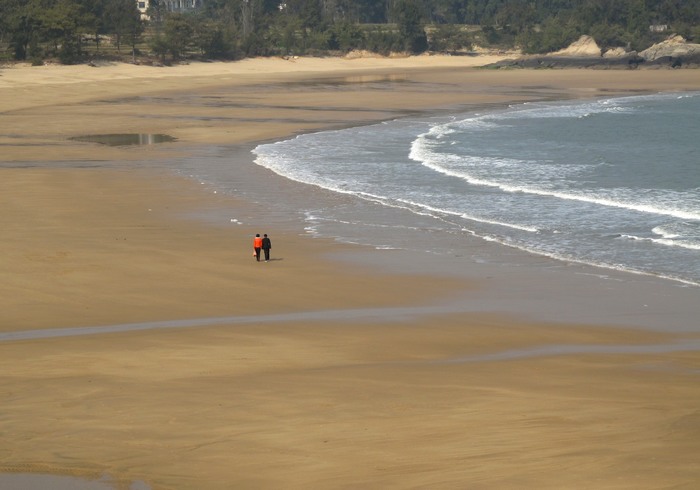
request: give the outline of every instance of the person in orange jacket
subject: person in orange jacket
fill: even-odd
[[[253,242],[254,254],[254,255],[259,263],[260,260],[260,255],[263,242],[263,240],[260,236],[260,234],[256,234]]]

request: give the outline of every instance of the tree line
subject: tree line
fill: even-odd
[[[88,56],[106,55],[105,42],[109,40],[112,53],[129,55],[152,54],[164,60],[197,57],[216,59],[236,59],[253,56],[340,53],[358,49],[384,54],[395,52],[419,53],[428,50],[439,52],[469,51],[476,44],[487,46],[518,47],[527,53],[542,53],[565,47],[584,33],[593,36],[602,48],[622,47],[642,50],[661,37],[649,26],[661,26],[656,30],[677,33],[691,40],[700,39],[700,0],[203,0],[201,7],[185,12],[169,12],[164,0],[151,0],[147,20],[142,19],[135,0],[0,0],[0,52],[7,58],[40,62],[47,58],[56,58],[65,63],[81,62]]]

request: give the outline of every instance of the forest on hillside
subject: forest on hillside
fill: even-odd
[[[197,0],[195,8],[178,12],[168,11],[165,1],[151,0],[146,19],[138,10],[136,0],[0,0],[0,60],[28,60],[38,64],[49,58],[68,64],[101,57],[154,57],[163,61],[187,58],[234,59],[256,56],[341,54],[353,50],[365,50],[382,54],[395,52],[420,53],[425,51],[457,53],[468,53],[475,45],[504,49],[517,48],[530,55],[562,49],[583,34],[591,35],[603,49],[618,47],[639,51],[673,33],[700,43],[700,0]]]

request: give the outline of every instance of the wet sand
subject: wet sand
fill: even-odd
[[[446,274],[420,260],[402,269],[401,264],[377,265],[377,252],[306,237],[300,222],[286,222],[259,201],[215,194],[202,185],[167,171],[170,158],[192,158],[202,147],[249,144],[315,129],[345,126],[423,112],[435,113],[546,98],[587,97],[605,93],[700,89],[700,72],[689,70],[609,71],[484,71],[458,65],[459,59],[434,57],[402,60],[265,60],[156,69],[133,66],[10,68],[0,70],[0,149],[0,269],[2,399],[0,471],[98,478],[104,474],[126,486],[137,480],[154,489],[303,488],[375,487],[379,488],[694,488],[700,478],[696,459],[700,446],[698,327],[663,329],[667,323],[687,324],[656,304],[640,323],[628,318],[623,327],[600,311],[594,322],[581,311],[598,309],[600,293],[581,286],[574,273],[553,286],[545,274],[518,278],[528,291],[507,290],[517,308],[504,308],[492,277],[475,265],[474,273]],[[159,145],[112,147],[69,140],[79,135],[121,133],[169,134],[178,141]],[[537,290],[559,289],[566,323],[536,320]],[[266,264],[251,259],[251,236],[257,232],[271,233],[274,260]],[[693,290],[648,288],[639,293],[667,305],[665,295],[681,290],[680,315],[692,313]],[[53,337],[45,333],[65,329],[141,325],[146,327]],[[606,296],[622,298],[626,293],[611,287]],[[468,303],[460,312],[440,307]],[[199,216],[226,216],[227,220],[202,220]],[[274,180],[265,178],[258,185],[267,190]],[[249,155],[234,164],[250,165]]]

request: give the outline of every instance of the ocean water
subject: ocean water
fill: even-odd
[[[582,263],[597,267],[660,277],[681,284],[700,286],[700,92],[520,104],[491,112],[458,114],[447,117],[398,120],[367,126],[307,134],[254,148],[255,163],[285,178],[309,186],[297,196],[279,197],[302,213],[308,233],[347,242],[455,256],[486,262],[496,259],[476,243],[489,243],[566,263]]]

